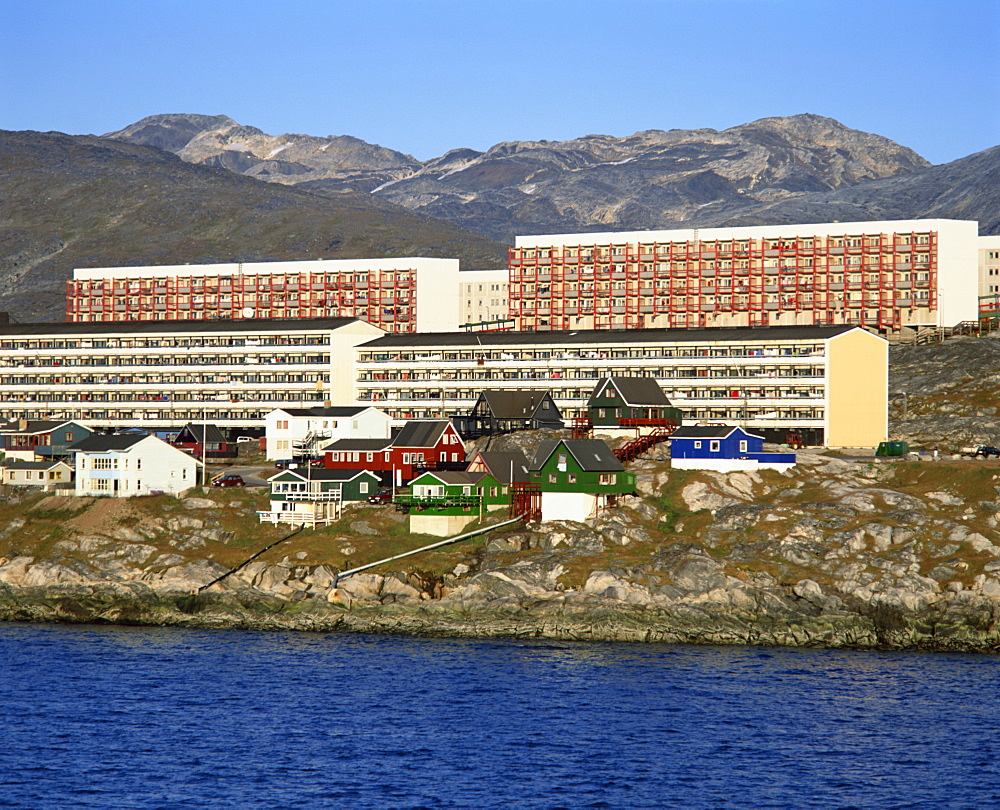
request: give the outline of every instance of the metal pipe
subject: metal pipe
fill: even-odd
[[[430,550],[509,525],[520,522],[523,518],[520,516],[512,519],[468,532],[409,551],[339,573],[335,576],[333,587],[337,587],[340,580],[347,577],[376,566]]]

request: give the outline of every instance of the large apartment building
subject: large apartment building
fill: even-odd
[[[0,326],[0,412],[7,420],[78,419],[94,427],[144,426],[153,429],[179,428],[190,421],[209,420],[224,428],[262,427],[265,415],[278,407],[306,407],[350,403],[353,398],[355,346],[385,332],[358,319],[345,319],[156,321],[108,323],[43,323]]]
[[[429,418],[469,412],[483,390],[548,389],[565,418],[584,415],[596,381],[605,377],[653,377],[688,421],[735,423],[763,434],[771,441],[783,441],[788,433],[800,433],[808,443],[848,447],[873,446],[887,438],[888,352],[886,340],[866,330],[850,326],[825,327],[777,327],[762,329],[595,330],[386,335],[357,346],[357,402],[373,405],[397,418]]]
[[[976,318],[978,227],[976,221],[912,220],[529,236],[519,236],[509,252],[509,307],[519,330],[742,327],[855,324],[887,332],[910,328],[950,326]]]
[[[457,329],[466,313],[461,310],[459,260],[412,257],[390,259],[326,260],[75,269],[67,287],[67,321],[75,323],[100,322],[341,317],[362,319],[388,332],[440,331]]]

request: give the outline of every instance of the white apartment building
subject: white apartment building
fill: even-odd
[[[509,308],[519,330],[539,330],[739,327],[856,324],[886,332],[948,326],[976,319],[978,224],[974,221],[927,219],[695,229],[519,236],[509,252]]]
[[[978,260],[980,311],[980,317],[996,317],[1000,310],[1000,235],[980,236],[978,242]]]
[[[179,428],[190,422],[213,422],[221,428],[261,427],[267,414],[282,406],[302,408],[354,401],[355,346],[385,333],[381,329],[359,320],[346,318],[266,320],[214,320],[0,325],[0,415],[9,420],[44,420],[77,419],[95,427],[141,426],[151,430]]]
[[[887,435],[888,341],[866,330],[846,325],[829,327],[775,327],[759,329],[591,330],[523,332],[508,331],[412,335],[386,335],[356,347],[358,403],[372,404],[397,418],[430,418],[469,412],[483,390],[548,389],[565,419],[583,416],[596,381],[605,377],[654,377],[674,406],[683,410],[685,424],[701,421],[736,424],[766,436],[769,441],[784,441],[788,433],[800,433],[808,444],[850,447],[875,447]]]
[[[259,262],[75,269],[67,287],[67,321],[77,323],[155,320],[247,319],[336,317],[361,319],[389,332],[450,331],[461,324],[459,260],[419,257],[404,258]]]

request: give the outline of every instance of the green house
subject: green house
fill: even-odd
[[[333,470],[308,468],[304,470],[285,470],[267,479],[271,486],[271,510],[258,513],[261,522],[284,523],[308,525],[328,524],[340,519],[344,502],[363,501],[379,490],[379,477],[373,473],[365,470]]]
[[[491,474],[483,472],[435,471],[425,473],[411,482],[409,496],[397,496],[397,502],[408,504],[412,511],[434,512],[440,514],[462,514],[506,508],[509,502],[509,495],[506,488]]]
[[[560,439],[543,442],[536,452],[530,466],[530,481],[538,485],[542,493],[542,520],[568,520],[583,521],[602,509],[616,505],[620,497],[636,492],[635,475],[627,472],[606,443],[598,439]]]
[[[588,414],[594,427],[633,427],[648,426],[653,427],[666,425],[668,420],[680,425],[682,412],[673,406],[655,379],[648,377],[606,377],[599,380],[587,404]]]
[[[397,496],[396,502],[408,505],[410,513],[409,527],[411,532],[446,537],[459,533],[470,522],[485,515],[489,511],[507,508],[510,497],[506,487],[488,472],[435,471],[425,473],[411,482],[409,496]]]

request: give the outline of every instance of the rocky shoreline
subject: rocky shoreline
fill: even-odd
[[[402,533],[401,517],[384,508],[363,506],[342,525],[300,536],[214,585],[208,584],[247,557],[223,521],[252,513],[251,493],[230,493],[228,504],[201,497],[150,503],[159,516],[129,514],[97,519],[95,510],[112,508],[106,502],[43,498],[0,531],[0,620],[474,637],[998,652],[1000,639],[1000,465],[986,461],[886,462],[804,453],[797,469],[784,473],[714,473],[670,470],[661,456],[642,460],[635,467],[641,495],[585,524],[553,523],[487,534],[478,544],[458,543],[408,567],[335,580],[351,559],[378,558],[375,544],[394,533],[413,547],[421,542]]]

